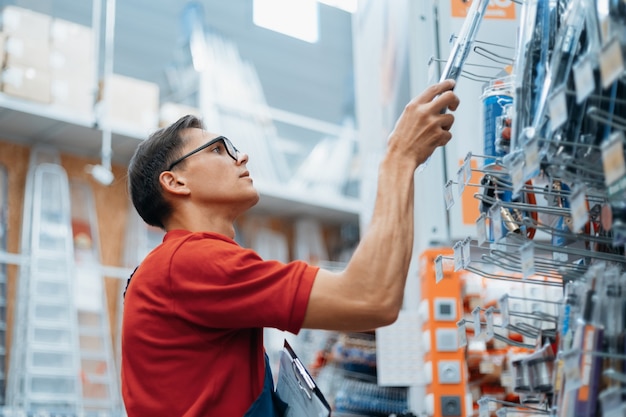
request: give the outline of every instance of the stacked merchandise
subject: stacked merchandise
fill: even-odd
[[[408,412],[408,393],[406,388],[398,387],[382,387],[377,385],[376,370],[376,349],[375,336],[371,333],[340,333],[329,336],[326,348],[320,352],[319,360],[312,368],[322,384],[328,373],[332,369],[332,387],[322,387],[323,393],[328,393],[334,416],[343,417],[386,417],[390,415],[401,415]],[[324,366],[323,371],[318,368]]]
[[[118,74],[107,74],[101,85],[97,84],[99,72],[95,39],[96,35],[91,27],[86,26],[21,7],[11,5],[3,8],[0,14],[1,27],[0,46],[1,90],[4,94],[31,102],[46,105],[62,117],[82,120],[91,125],[97,108],[99,122],[121,131],[139,131],[143,134],[158,127],[160,90],[158,84]]]
[[[477,222],[477,239],[460,242],[454,246],[455,270],[467,270],[485,278],[513,283],[493,305],[484,302],[474,307],[471,315],[458,322],[459,330],[474,329],[470,344],[475,340],[504,342],[507,348],[499,355],[506,377],[500,380],[504,392],[482,392],[474,404],[481,416],[519,412],[532,415],[578,416],[621,415],[626,411],[624,352],[625,283],[626,205],[626,168],[624,148],[626,128],[626,60],[626,4],[622,1],[566,0],[524,1],[515,60],[510,77],[494,81],[485,88],[484,106],[500,103],[499,113],[486,112],[485,144],[488,159],[479,172],[483,174],[477,195],[482,213]],[[543,296],[514,288],[514,282],[544,286]]]
[[[95,59],[93,34],[91,28],[16,6],[6,6],[2,11],[1,55],[3,59],[1,63],[2,71],[2,91],[7,94],[40,103],[48,104],[71,111],[73,115],[88,117],[92,115],[95,93]]]

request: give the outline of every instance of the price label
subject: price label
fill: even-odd
[[[534,275],[535,273],[534,242],[528,242],[520,247],[520,253],[523,278],[526,279]]]
[[[563,355],[564,365],[564,373],[566,382],[565,385],[565,392],[576,390],[582,386],[581,375],[580,371],[581,359],[581,353],[578,349],[567,353]]]
[[[510,169],[510,174],[512,182],[513,191],[513,195],[517,196],[522,189],[525,183],[524,178],[524,164],[525,160],[522,154],[516,154],[516,156],[512,159]]]
[[[472,313],[474,332],[474,333],[476,340],[484,340],[484,334],[482,331],[481,316],[480,311],[481,313],[481,308],[476,306],[472,312]]]
[[[502,237],[502,229],[503,231],[502,223],[501,208],[500,204],[496,203],[489,209],[489,215],[491,231],[491,241],[498,242]]]
[[[526,142],[524,146],[525,165],[524,178],[526,181],[538,176],[540,172],[540,163],[538,141],[537,137],[533,137],[533,138]]]
[[[471,163],[472,153],[470,152],[469,151],[464,160],[464,162],[463,166],[464,170],[465,184],[467,185],[471,179],[472,174],[471,169]]]
[[[444,197],[446,205],[446,209],[449,210],[454,204],[454,198],[452,190],[452,186],[453,184],[452,180],[450,180],[446,183],[444,191]]]
[[[508,294],[505,294],[500,298],[499,303],[502,321],[502,325],[503,329],[508,327],[510,323],[509,306],[509,301]]]
[[[570,208],[572,223],[572,231],[576,233],[582,229],[586,225],[589,220],[589,213],[587,207],[587,202],[585,189],[582,185],[573,186],[573,190],[570,196]]]
[[[462,248],[462,255],[463,269],[465,269],[470,265],[471,259],[470,247],[471,239],[472,238],[468,237],[463,241]]]
[[[602,48],[599,59],[601,79],[603,88],[607,88],[617,80],[624,71],[624,64],[620,42],[617,38],[615,38],[608,42],[606,46]]]
[[[616,131],[605,141],[601,144],[603,168],[605,179],[605,183],[607,187],[615,183],[626,175],[626,164],[624,156],[624,150],[623,146],[624,140],[624,133],[620,131]]]
[[[440,255],[436,257],[435,262],[436,282],[437,283],[438,283],[442,280],[444,276],[443,267],[443,259],[442,255]]]
[[[585,56],[580,58],[578,62],[572,67],[576,92],[576,102],[579,104],[589,97],[591,93],[595,90],[595,81],[592,62],[588,54]]]
[[[556,131],[560,127],[566,123],[568,118],[567,102],[566,97],[565,90],[561,89],[552,96],[549,101],[549,111],[550,115],[551,127],[552,132]]]
[[[465,320],[463,319],[458,322],[457,321],[458,344],[458,348],[464,347],[467,346],[467,341],[468,343],[465,324]]]
[[[455,243],[453,247],[454,255],[454,271],[456,272],[462,269],[463,267],[463,259],[462,242],[460,241],[456,243]]]
[[[491,413],[491,411],[489,405],[489,399],[485,397],[478,399],[479,409],[479,417],[490,417]]]
[[[485,213],[481,213],[476,222],[477,242],[478,246],[482,246],[487,240],[487,230],[486,217]]]
[[[466,183],[465,178],[465,170],[463,166],[461,166],[457,172],[457,178],[458,196],[460,197],[462,194],[465,188]]]
[[[489,341],[493,338],[495,334],[494,327],[494,311],[493,307],[489,307],[486,311],[485,313],[486,325],[486,340]]]

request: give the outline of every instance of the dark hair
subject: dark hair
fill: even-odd
[[[169,126],[158,130],[138,146],[129,164],[128,171],[128,189],[134,206],[140,216],[147,224],[164,229],[164,221],[171,213],[172,209],[170,205],[163,197],[159,177],[161,173],[166,170],[170,163],[180,156],[183,145],[182,131],[189,128],[197,128],[204,129],[202,121],[194,116],[188,115],[181,118]]]

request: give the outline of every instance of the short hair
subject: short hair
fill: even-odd
[[[186,115],[170,125],[155,132],[146,140],[139,144],[129,164],[128,171],[128,189],[133,205],[140,216],[147,224],[164,229],[164,222],[171,214],[172,208],[163,195],[159,179],[161,172],[165,171],[171,162],[181,155],[184,142],[181,134],[185,129],[192,128],[204,129],[202,121],[197,117],[190,115]]]

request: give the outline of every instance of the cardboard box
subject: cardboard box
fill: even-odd
[[[81,82],[71,78],[57,78],[53,76],[51,79],[51,100],[53,106],[68,111],[72,114],[84,117],[90,117],[93,115],[96,96],[95,86],[93,84]]]
[[[49,70],[53,78],[65,79],[70,78],[76,80],[80,83],[87,83],[97,87],[96,78],[96,64],[94,60],[86,61],[79,61],[71,54],[66,54],[61,51],[52,49],[50,53],[49,62]]]
[[[182,104],[171,102],[163,102],[160,108],[159,121],[159,127],[165,127],[175,122],[180,118],[186,115],[193,115],[201,119],[201,112],[199,108]]]
[[[3,7],[0,17],[3,32],[9,34],[31,39],[49,40],[52,19],[51,16],[13,5]]]
[[[61,51],[68,55],[76,55],[76,58],[83,61],[88,60],[93,60],[94,44],[94,36],[92,28],[69,21],[57,18],[54,18],[51,23],[50,37],[50,41],[52,49]]]
[[[51,23],[50,44],[50,72],[53,78],[62,80],[73,79],[82,84],[89,83],[96,87],[96,78],[97,80],[96,67],[94,37],[92,28],[62,19],[54,18]]]
[[[33,68],[15,67],[8,67],[3,70],[2,75],[2,91],[7,94],[18,97],[42,103],[51,103],[51,78],[48,72],[39,70]]]
[[[50,47],[48,39],[32,38],[21,35],[16,35],[12,34],[7,37],[5,44],[6,56],[6,66],[31,67],[40,70],[49,71],[50,67]]]
[[[117,74],[114,74],[104,80],[101,90],[105,95],[100,97],[107,101],[101,103],[102,121],[109,124],[112,128],[116,128],[124,130],[141,130],[147,132],[154,130],[158,127],[159,103],[159,96],[160,92],[158,84]]]

